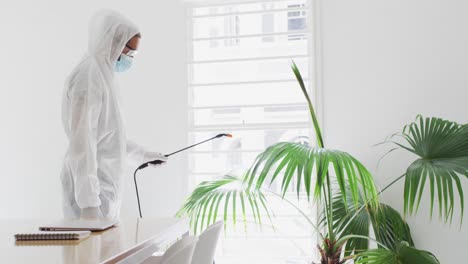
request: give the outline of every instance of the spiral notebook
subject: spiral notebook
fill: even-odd
[[[18,241],[23,241],[28,240],[26,241],[35,240],[79,240],[87,237],[92,233],[89,231],[64,231],[54,232],[38,231],[40,232],[30,233],[23,233],[15,234],[15,239]]]

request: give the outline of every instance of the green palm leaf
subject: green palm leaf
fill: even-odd
[[[324,142],[320,126],[311,100],[306,87],[299,69],[295,63],[296,62],[292,61],[291,66],[291,68],[295,76],[306,99],[308,104],[309,110],[314,127],[317,141],[317,145],[321,148],[325,147],[324,146]]]
[[[261,214],[264,213],[270,217],[270,212],[267,206],[266,196],[259,190],[249,190],[240,178],[234,176],[226,175],[224,177],[200,183],[187,200],[177,214],[178,217],[187,216],[190,220],[190,224],[193,231],[197,233],[202,231],[212,224],[216,222],[219,217],[227,224],[230,218],[235,227],[237,220],[237,212],[241,212],[244,225],[246,229],[246,213],[250,211],[256,223],[261,223]]]
[[[409,226],[400,214],[400,213],[387,204],[383,204],[376,210],[370,209],[369,214],[371,218],[372,227],[377,241],[389,248],[395,250],[401,241],[405,241],[409,243],[410,246],[414,246],[414,244]]]
[[[408,225],[397,211],[388,205],[381,203],[376,208],[367,206],[364,206],[364,202],[362,198],[359,199],[359,208],[356,208],[353,203],[349,202],[345,203],[341,193],[334,198],[333,205],[333,213],[334,217],[333,230],[341,237],[352,235],[356,235],[368,237],[370,227],[372,227],[377,241],[386,247],[394,250],[399,245],[401,241],[408,241],[411,246],[414,246],[410,230]],[[353,252],[358,253],[369,249],[369,239],[354,237],[348,240],[344,248],[346,256],[352,255]],[[322,218],[324,223],[327,218]]]
[[[334,222],[332,226],[338,237],[343,237],[349,235],[369,236],[370,224],[370,218],[368,212],[364,209],[360,210],[354,206],[354,204],[349,202],[345,203],[341,197],[335,196],[333,204],[333,208]],[[358,253],[368,249],[369,245],[368,239],[354,237],[347,240],[345,247],[344,245],[345,256],[353,255],[353,252]],[[322,222],[326,223],[326,219],[324,216]]]
[[[460,200],[461,216],[462,222],[464,207],[464,196],[460,176],[468,177],[468,124],[462,125],[449,121],[438,118],[424,118],[419,115],[416,121],[406,126],[400,135],[406,141],[406,145],[397,142],[393,142],[401,148],[416,154],[420,157],[409,166],[406,172],[404,192],[404,210],[405,214],[412,214],[417,212],[424,191],[428,182],[429,184],[431,206],[430,211],[432,215],[437,192],[437,196],[439,211],[439,216],[444,218],[445,222],[452,221],[455,203],[455,196],[457,191]]]
[[[313,195],[315,199],[320,199],[322,196],[323,189],[328,183],[326,179],[328,174],[334,172],[337,184],[346,202],[349,196],[356,207],[359,203],[359,196],[362,194],[365,200],[371,200],[371,205],[378,206],[377,191],[373,178],[369,171],[356,159],[348,153],[337,150],[333,150],[321,148],[314,148],[296,143],[285,142],[281,142],[267,148],[264,152],[260,154],[247,172],[244,180],[249,186],[253,186],[257,190],[263,187],[266,181],[269,184],[275,181],[281,181],[281,191],[283,195],[291,189],[291,182],[295,176],[297,184],[294,188],[298,195],[303,188],[306,192],[308,199]],[[349,184],[349,188],[345,187]]]
[[[410,246],[406,243],[402,242],[398,247],[396,251],[394,251],[387,249],[382,249],[382,248],[370,250],[359,254],[359,258],[354,262],[357,264],[440,264],[436,257],[431,253],[426,251],[420,250]]]

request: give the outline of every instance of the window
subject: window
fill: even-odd
[[[269,146],[281,141],[291,141],[309,144],[310,123],[307,105],[290,68],[290,60],[293,59],[300,68],[307,86],[312,75],[310,47],[312,34],[309,21],[311,5],[310,0],[276,0],[266,1],[213,4],[198,1],[188,7],[190,40],[189,45],[189,100],[190,130],[189,141],[194,143],[221,133],[232,133],[235,138],[216,140],[196,148],[189,154],[189,168],[193,186],[205,180],[209,180],[232,171],[243,171],[251,164],[259,153]],[[271,203],[276,216],[275,224],[276,232],[264,225],[261,230],[251,224],[246,237],[242,227],[236,231],[228,227],[228,233],[217,255],[217,264],[242,263],[310,263],[310,259],[316,259],[311,254],[315,253],[316,238],[312,229],[297,211],[280,200],[272,198]],[[315,209],[302,199],[297,203],[315,219]],[[280,186],[272,185],[271,189],[276,192]],[[297,201],[295,195],[291,194],[290,200]]]
[[[293,32],[298,30],[302,30],[306,28],[306,11],[297,10],[299,7],[299,9],[304,7],[306,5],[302,4],[291,4],[293,5],[288,5],[288,8],[291,9],[296,10],[288,12],[288,30]],[[300,40],[305,38],[306,36],[303,34],[293,34],[289,36],[289,40]]]

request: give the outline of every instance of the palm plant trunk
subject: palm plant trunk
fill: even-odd
[[[319,251],[321,256],[321,260],[320,264],[342,264],[347,260],[345,259],[341,259],[341,256],[342,246],[335,248],[336,241],[332,241],[328,238],[324,240],[323,248],[319,245],[317,245],[317,247]]]

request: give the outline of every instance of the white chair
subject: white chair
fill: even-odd
[[[214,257],[216,250],[217,244],[221,231],[223,227],[223,221],[219,221],[209,227],[198,237],[198,241],[194,251],[191,264],[214,264]]]
[[[144,264],[191,264],[192,260],[193,253],[198,240],[198,238],[193,236],[185,236],[173,245],[161,256],[151,256],[141,263]]]

